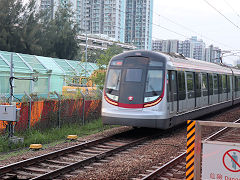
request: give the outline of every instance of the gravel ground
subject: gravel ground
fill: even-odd
[[[183,149],[185,149],[186,143],[186,138],[185,140],[186,133],[183,129],[182,131],[168,137],[163,137],[159,139],[153,140],[138,147],[133,148],[127,151],[127,154],[125,151],[109,159],[108,157],[109,162],[103,163],[102,165],[96,166],[92,169],[86,171],[80,174],[75,178],[71,178],[74,179],[116,179],[128,179],[136,177],[141,173],[153,166],[159,166],[159,163],[166,163],[170,157],[174,157]]]
[[[153,166],[159,166],[167,162],[175,157],[185,150],[186,146],[186,130],[185,128],[167,137],[163,137],[149,141],[147,143],[123,152],[108,159],[108,161],[99,165],[95,164],[93,169],[86,169],[83,171],[76,177],[71,179],[128,179],[136,177],[139,177],[139,174],[144,173]],[[104,137],[127,130],[132,129],[128,127],[120,127],[104,131],[104,132],[81,138],[78,139],[78,142],[67,142],[51,147],[38,151],[29,151],[22,155],[14,156],[0,162],[0,166],[2,166],[36,156],[74,145],[82,141],[87,141],[99,138]],[[233,119],[238,119],[240,116],[240,107],[235,107],[234,109],[225,111],[223,113],[213,117],[204,117],[204,120],[215,121],[229,121]]]
[[[154,166],[161,166],[186,150],[186,129],[184,128],[180,132],[172,134],[171,136],[157,139],[144,144],[138,148],[134,148],[130,150],[126,153],[121,153],[111,158],[105,163],[99,166],[94,166],[94,169],[87,170],[77,176],[74,180],[79,179],[128,179],[135,178],[139,177],[139,174],[143,174],[149,169]],[[227,110],[216,116],[206,116],[202,118],[203,120],[214,121],[232,121],[240,118],[240,108],[238,107],[233,108],[235,109]]]

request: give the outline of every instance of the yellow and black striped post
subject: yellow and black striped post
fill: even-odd
[[[195,139],[195,121],[189,120],[187,122],[187,149],[186,166],[186,180],[193,180],[194,178],[194,155]]]

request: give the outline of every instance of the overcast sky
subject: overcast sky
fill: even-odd
[[[185,40],[187,37],[196,36],[200,39],[203,39],[207,46],[211,44],[217,46],[223,50],[240,50],[240,0],[206,0],[225,16],[235,24],[238,28],[234,26],[203,0],[154,0],[154,11],[153,22],[155,25],[153,25],[153,39],[174,39]],[[171,32],[162,28],[158,26],[159,25],[176,32],[176,33]],[[168,17],[171,21],[167,20]],[[180,25],[173,24],[175,23]],[[173,21],[174,23],[170,22]]]

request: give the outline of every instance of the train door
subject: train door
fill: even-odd
[[[212,104],[218,103],[219,102],[218,98],[219,100],[218,87],[218,78],[217,74],[213,74],[213,91],[212,100]]]
[[[208,97],[209,101],[208,99],[209,103],[210,104],[214,104],[213,88],[214,83],[213,85],[213,75],[209,73],[207,74],[208,76]]]
[[[122,70],[121,80],[118,80],[120,84],[119,93],[119,98],[118,103],[123,105],[126,106],[126,104],[134,104],[134,105],[139,108],[143,108],[137,105],[139,105],[145,104],[144,103],[144,96],[146,80],[147,70],[148,60],[147,58],[139,57],[129,57],[125,59],[124,67],[127,67],[123,69]],[[132,98],[131,100],[128,98]]]
[[[208,86],[207,77],[207,73],[202,73],[202,87],[201,85],[202,89],[202,93],[201,106],[205,106],[208,105],[209,101],[208,96],[208,88],[209,90]]]
[[[195,88],[195,106],[196,108],[201,107],[201,98],[202,94],[201,89],[201,77],[200,73],[196,72],[195,71],[195,76],[194,74],[195,80],[194,78],[195,82],[194,80],[195,84],[194,82]]]
[[[178,110],[176,111],[181,112],[182,112],[186,110],[187,103],[186,100],[186,92],[185,77],[185,73],[182,71],[178,71],[177,74],[177,92],[178,106]]]
[[[177,99],[177,84],[176,75],[176,71],[168,71],[167,78],[167,102],[168,100],[170,114],[175,114],[177,111],[177,104],[178,106]]]
[[[194,76],[193,72],[186,72],[187,86],[187,110],[190,110],[194,109],[195,105],[195,99],[194,84]]]

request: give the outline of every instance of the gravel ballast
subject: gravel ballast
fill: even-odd
[[[76,177],[71,179],[129,179],[139,177],[139,174],[143,174],[149,169],[153,166],[160,166],[169,161],[183,152],[186,148],[186,130],[187,129],[183,128],[167,137],[161,137],[157,139],[154,139],[136,147],[132,148],[117,155],[107,158],[107,162],[101,162],[101,164],[97,164],[88,169],[83,169],[80,174]],[[30,150],[21,155],[17,156],[10,157],[7,159],[0,161],[0,166],[2,166],[37,156],[51,152],[57,150],[75,145],[81,142],[88,141],[108,136],[124,131],[131,129],[130,127],[119,127],[117,128],[110,129],[103,132],[81,138],[79,138],[77,142],[72,141],[70,142],[68,141],[57,145],[53,147],[46,148],[42,150],[38,151],[32,151]],[[204,117],[204,120],[215,121],[226,121],[240,118],[240,107],[235,107],[234,109],[226,111],[216,116],[208,118],[209,117]]]

